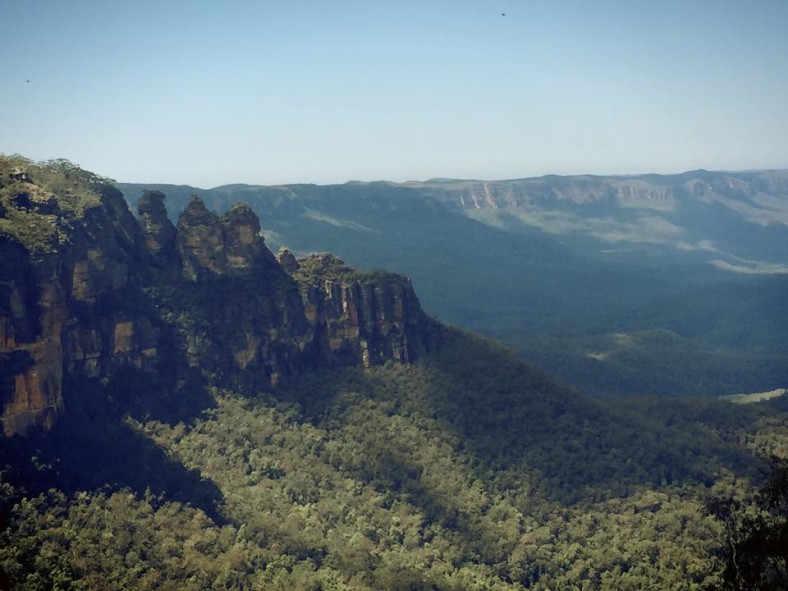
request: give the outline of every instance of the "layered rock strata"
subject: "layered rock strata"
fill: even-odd
[[[38,250],[13,235],[0,232],[0,418],[5,436],[19,434],[34,425],[49,426],[79,392],[67,390],[73,380],[110,380],[121,371],[139,371],[160,380],[170,392],[188,391],[189,380],[198,379],[251,394],[277,386],[284,378],[320,368],[412,361],[434,346],[434,323],[426,317],[408,280],[396,275],[359,273],[330,255],[318,255],[297,261],[289,251],[276,257],[265,245],[257,215],[246,205],[237,205],[221,217],[208,210],[198,198],[193,198],[174,227],[167,217],[163,193],[149,191],[138,203],[139,217],[131,215],[120,192],[103,186],[99,200],[76,216],[57,207],[29,221],[40,224],[45,216],[52,227],[48,249]],[[3,208],[15,207],[8,199]],[[47,202],[57,204],[57,195]]]

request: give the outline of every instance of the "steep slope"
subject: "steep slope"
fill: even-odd
[[[784,172],[724,173],[697,171],[681,175],[629,177],[552,177],[493,182],[440,180],[399,185],[388,183],[350,183],[334,186],[294,185],[283,187],[232,185],[204,191],[175,186],[166,188],[175,209],[184,206],[193,190],[217,210],[241,198],[261,215],[263,230],[271,245],[285,244],[298,253],[329,250],[364,268],[391,268],[412,278],[426,310],[444,320],[500,339],[578,387],[598,393],[725,393],[781,387],[788,378],[788,308],[779,304],[786,296],[788,227],[784,216],[788,201]],[[629,355],[623,365],[594,355],[621,333],[643,344],[641,356]],[[678,372],[687,388],[676,388],[674,350],[659,346],[659,339],[640,340],[639,335],[673,333],[676,343],[686,343]],[[121,185],[133,202],[143,186]],[[609,379],[622,368],[632,379]]]
[[[0,331],[2,423],[6,435],[23,432],[30,424],[49,424],[64,405],[64,382],[106,381],[133,374],[155,374],[172,398],[203,382],[252,390],[276,386],[281,379],[307,370],[352,364],[370,365],[415,359],[431,347],[435,336],[407,278],[382,274],[370,275],[352,271],[337,259],[316,257],[303,262],[310,272],[287,274],[259,235],[259,220],[248,206],[236,205],[221,217],[207,210],[199,199],[192,199],[174,227],[167,217],[161,193],[146,193],[138,204],[140,220],[133,218],[120,192],[76,167],[59,171],[26,163],[25,173],[13,173],[19,162],[3,159],[0,183],[3,210],[0,228]],[[60,188],[63,177],[75,179],[80,195]]]
[[[718,172],[699,170],[675,175],[601,176],[555,176],[489,182],[452,180],[430,181],[408,185],[452,208],[461,210],[478,219],[511,228],[539,227],[553,234],[591,246],[594,250],[619,258],[640,254],[659,246],[664,255],[692,252],[698,258],[744,272],[788,271],[785,245],[788,241],[788,171]]]
[[[107,418],[79,412],[76,428],[60,420],[49,433],[4,442],[0,453],[32,495],[10,490],[9,528],[0,535],[0,565],[19,589],[39,581],[68,581],[94,589],[111,580],[123,588],[251,589],[258,588],[412,589],[479,590],[632,587],[683,588],[716,582],[713,552],[721,530],[701,508],[710,485],[726,491],[735,473],[739,486],[757,463],[739,443],[763,417],[757,409],[716,402],[651,403],[637,412],[613,410],[562,387],[496,345],[465,334],[448,333],[440,348],[412,364],[333,369],[295,377],[274,393],[252,397],[213,391],[213,408],[182,420],[126,416],[124,437],[118,438]]]

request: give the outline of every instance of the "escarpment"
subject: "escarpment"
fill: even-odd
[[[278,259],[266,246],[256,214],[246,205],[236,205],[221,217],[207,209],[196,196],[174,225],[169,221],[161,192],[147,192],[138,204],[138,217],[132,216],[120,192],[108,186],[95,186],[78,205],[38,184],[34,173],[24,183],[14,178],[0,180],[0,370],[0,417],[5,436],[20,434],[35,425],[47,426],[68,409],[70,398],[81,396],[80,387],[95,381],[106,384],[133,374],[147,375],[172,396],[186,396],[196,381],[250,393],[276,386],[287,377],[322,368],[351,365],[371,366],[388,362],[410,362],[435,346],[435,323],[424,314],[408,279],[385,273],[360,273],[330,255],[314,255],[297,261],[291,252],[281,253]],[[35,192],[47,211],[35,210],[19,195]],[[26,231],[35,225],[41,232],[31,237]]]
[[[429,328],[410,281],[404,277],[383,273],[360,273],[344,264],[342,260],[330,254],[320,253],[302,259],[292,274],[298,281],[305,306],[305,314],[310,324],[319,336],[317,340],[323,348],[321,357],[331,359],[336,366],[360,363],[365,367],[381,364],[387,361],[410,362],[425,352],[430,347]]]
[[[0,237],[0,341],[0,400],[2,404],[3,431],[7,434],[22,432],[34,424],[50,425],[62,408],[62,379],[63,355],[59,340],[49,338],[51,334],[60,334],[67,318],[64,302],[65,298],[60,282],[58,259],[52,256],[45,256],[33,262],[23,246]]]

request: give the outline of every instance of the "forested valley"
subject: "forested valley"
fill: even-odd
[[[635,2],[543,1],[110,1],[0,0],[3,69],[0,84],[0,591],[788,591],[788,0]]]
[[[667,331],[572,336],[573,341],[543,336],[515,352],[490,339],[439,323],[423,312],[409,279],[388,273],[357,271],[330,254],[297,257],[268,250],[255,212],[239,205],[220,216],[192,197],[175,226],[167,217],[164,194],[151,190],[140,196],[136,219],[110,181],[63,160],[37,164],[19,157],[0,160],[0,304],[3,347],[0,351],[4,433],[0,448],[0,587],[12,589],[324,589],[480,589],[784,589],[788,495],[788,402],[780,391],[723,399],[700,390],[716,379],[725,391],[745,373],[728,378],[722,369],[745,358],[741,350],[725,355]],[[585,355],[590,350],[614,362],[591,396],[527,361]],[[640,369],[663,378],[658,391],[615,396],[610,391],[634,389]],[[708,358],[709,374],[697,383],[681,366],[684,351]],[[750,368],[754,373],[776,367],[780,358],[770,348],[771,362]],[[778,326],[766,336],[778,342],[785,330]],[[764,362],[759,348],[750,360]],[[648,367],[650,351],[660,352]]]
[[[83,408],[69,407],[70,421],[57,424],[50,433],[4,442],[4,526],[0,564],[15,589],[493,589],[632,588],[722,589],[727,528],[707,507],[714,501],[753,506],[752,496],[767,470],[765,458],[788,449],[785,409],[776,404],[740,406],[706,399],[634,399],[621,404],[592,400],[566,389],[496,345],[465,334],[454,334],[440,352],[411,366],[337,370],[297,379],[279,393],[248,396],[212,389],[206,408],[190,417],[152,405],[148,413],[130,412],[123,402],[95,404],[109,393],[94,391]]]
[[[147,189],[164,191],[173,218],[195,193],[214,211],[225,211],[236,201],[246,202],[258,213],[267,242],[274,250],[285,245],[298,256],[315,251],[330,251],[358,268],[391,270],[410,277],[427,312],[441,320],[494,338],[567,383],[591,395],[713,396],[768,391],[788,384],[788,308],[783,304],[788,290],[788,203],[788,173],[783,170],[737,173],[698,170],[676,175],[600,176],[549,176],[493,182],[443,179],[416,183],[352,182],[339,185],[229,185],[206,189],[174,185],[117,184],[132,205]]]

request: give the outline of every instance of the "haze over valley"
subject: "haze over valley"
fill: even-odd
[[[788,2],[513,0],[214,2],[2,0],[3,62],[0,106],[0,590],[279,591],[625,591],[750,591],[788,589],[788,67]]]
[[[118,185],[132,204],[145,189],[163,190],[174,216],[195,193],[217,212],[237,201],[247,202],[259,213],[267,243],[274,250],[285,245],[298,254],[327,250],[360,267],[393,269],[412,278],[425,309],[443,320],[496,338],[581,390],[594,394],[715,395],[772,390],[788,381],[788,319],[782,302],[788,283],[788,201],[788,171],[724,173],[697,171],[672,176],[600,177],[548,177],[496,182],[441,180],[418,183],[351,183],[330,186],[300,185],[273,187],[230,185],[208,190],[172,185]]]
[[[495,200],[497,187],[483,184],[489,207],[462,208],[475,197],[476,182],[442,181],[407,187],[386,183],[273,187],[229,186],[203,192],[189,187],[121,185],[62,160],[43,163],[3,156],[0,213],[4,486],[3,577],[14,589],[57,582],[99,588],[109,579],[126,588],[164,588],[171,579],[201,588],[367,588],[546,589],[584,581],[597,588],[646,584],[669,588],[715,588],[728,583],[746,560],[746,586],[781,575],[782,564],[760,550],[783,528],[783,513],[752,491],[781,495],[785,449],[785,262],[773,248],[784,234],[781,186],[766,183],[783,173],[688,173],[677,178],[650,177],[645,206],[617,201],[623,179],[550,178],[551,190],[530,193],[528,180],[507,206]],[[673,241],[632,233],[610,254],[611,229],[661,215],[670,220]],[[722,248],[683,249],[685,241],[714,242],[683,210],[721,217],[732,228]],[[432,313],[507,341],[518,354],[437,321],[423,311],[417,291]],[[575,220],[572,231],[542,227],[539,220],[559,216]],[[648,198],[657,186],[671,206],[654,213]],[[760,272],[735,271],[718,256],[742,262]],[[353,269],[326,248],[369,270]],[[382,266],[408,273],[409,278],[371,268]],[[104,526],[123,534],[98,539]]]

